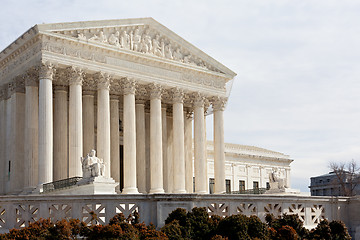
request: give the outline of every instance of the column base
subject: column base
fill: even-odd
[[[200,194],[208,194],[208,192],[206,191],[196,191],[193,193]]]
[[[139,193],[137,188],[123,188],[122,193],[123,194],[141,194]]]
[[[214,194],[225,194],[227,192],[225,191],[221,191],[217,192],[214,192]]]
[[[165,192],[163,188],[158,188],[154,189],[151,189],[149,193],[150,194],[160,194],[165,193]]]
[[[188,192],[185,190],[175,190],[171,193],[178,194],[183,194]]]

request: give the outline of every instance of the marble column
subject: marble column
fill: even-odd
[[[106,74],[100,73],[102,74],[98,74],[97,83],[98,81],[97,102],[97,156],[103,159],[105,166],[105,177],[109,178],[111,173],[110,168],[111,170],[110,161],[111,154],[110,139],[110,98],[109,94],[110,84],[110,77]]]
[[[110,126],[111,132],[110,130],[111,146],[111,176],[116,182],[120,182],[120,158],[119,125],[119,100],[118,96],[110,96]],[[119,192],[120,191],[119,186],[117,188]]]
[[[288,169],[285,169],[286,177],[285,175],[286,179],[286,187],[289,188],[291,187],[290,168],[286,168]]]
[[[4,121],[5,129],[4,127],[5,137],[4,141],[5,145],[4,144],[5,152],[4,150],[5,158],[5,178],[4,176],[5,184],[5,193],[9,193],[11,191],[10,186],[10,178],[11,172],[10,174],[11,166],[10,159],[12,159],[12,150],[11,148],[12,144],[11,139],[13,134],[12,131],[13,125],[11,111],[11,100],[10,95],[8,90],[8,86],[6,87],[6,91],[5,104],[4,102],[5,108],[5,123]]]
[[[166,165],[167,165],[166,169],[167,169],[164,173],[164,178],[167,183],[167,193],[172,193],[174,188],[174,180],[173,176],[174,172],[173,149],[173,141],[174,137],[173,130],[173,124],[171,124],[173,121],[172,110],[168,109],[169,111],[167,114],[166,120],[168,124],[167,125],[167,131],[166,129],[167,135],[167,150],[166,148],[167,154]]]
[[[225,175],[225,152],[224,133],[224,129],[223,112],[226,104],[226,100],[221,98],[216,98],[213,103],[214,117],[214,171],[215,179],[214,194],[221,194],[226,192]]]
[[[24,146],[25,150],[24,161],[24,188],[29,190],[36,189],[38,182],[38,114],[39,100],[38,96],[39,92],[37,75],[33,72],[27,75],[25,81],[26,90],[25,91],[25,133]]]
[[[95,113],[94,96],[94,92],[92,91],[83,91],[83,98],[82,96],[83,107],[83,155],[85,155],[91,151],[93,149],[95,149]]]
[[[137,183],[138,191],[141,193],[146,193],[146,146],[145,115],[145,101],[143,100],[136,100],[136,155],[136,165]]]
[[[162,147],[162,124],[161,101],[162,87],[157,84],[149,84],[150,96],[150,175],[150,193],[164,193],[163,184],[163,170]]]
[[[23,190],[24,184],[24,172],[25,168],[23,163],[25,158],[24,149],[25,127],[25,93],[24,79],[21,77],[17,77],[11,84],[10,90],[11,94],[11,119],[12,125],[11,132],[12,132],[10,140],[11,142],[11,158],[8,159],[11,161],[10,187],[10,191],[15,194],[19,193]]]
[[[168,153],[167,149],[168,145],[167,126],[169,124],[167,121],[167,104],[162,104],[162,110],[161,108],[162,114],[162,141],[163,161],[163,185],[165,193],[169,193],[169,175],[172,179],[173,178],[172,173],[169,173],[168,168],[169,168],[168,159]]]
[[[69,70],[71,75],[69,81],[69,177],[82,177],[82,170],[81,157],[83,157],[83,137],[82,130],[83,132],[82,121],[82,91],[83,73],[81,69],[73,68]]]
[[[207,193],[207,171],[206,173],[207,165],[205,143],[206,139],[205,138],[205,130],[204,107],[204,102],[205,98],[201,94],[197,93],[194,97],[194,147],[195,157],[194,161],[195,173],[195,193],[203,194]]]
[[[192,124],[192,113],[187,111],[184,115],[185,122],[184,125],[184,133],[185,137],[184,141],[185,149],[185,180],[186,192],[188,193],[192,193],[193,191],[193,151]]]
[[[38,121],[39,125],[39,143],[38,172],[38,184],[41,185],[45,183],[53,181],[53,98],[52,93],[53,67],[51,64],[42,64],[40,68],[39,79],[39,117]],[[40,192],[42,189],[40,186]]]
[[[6,112],[5,103],[5,91],[6,90],[1,87],[0,88],[0,194],[5,194],[5,183],[6,169],[5,142],[6,142],[5,137],[6,130],[5,121]]]
[[[54,150],[53,177],[54,181],[69,178],[69,168],[68,153],[69,149],[68,142],[68,136],[69,132],[68,127],[68,94],[67,87],[63,86],[54,86]]]
[[[174,183],[174,188],[173,193],[186,193],[185,186],[185,156],[184,143],[185,145],[184,136],[184,120],[183,97],[183,93],[181,89],[176,88],[172,90],[173,112],[173,154],[174,168],[177,171],[173,173]]]
[[[137,162],[136,153],[136,121],[135,98],[136,82],[132,79],[125,79],[124,82],[124,101],[123,118],[124,130],[123,134],[124,148],[124,187],[122,191],[123,194],[138,194],[137,183],[136,160]]]

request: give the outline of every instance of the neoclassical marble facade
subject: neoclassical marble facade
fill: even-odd
[[[228,143],[225,143],[225,177],[227,185],[227,191],[237,192],[257,188],[261,188],[265,189],[269,187],[269,175],[276,169],[279,173],[279,177],[285,179],[285,184],[286,188],[291,188],[290,177],[290,165],[293,161],[289,155],[258,147]],[[215,177],[214,144],[208,141],[207,143],[208,169],[208,176],[211,182]]]
[[[93,149],[97,149],[97,155],[105,161],[105,175],[121,182],[119,191],[125,194],[146,193],[180,193],[193,192],[193,176],[195,180],[195,193],[207,193],[208,184],[207,173],[205,118],[207,114],[214,114],[214,163],[215,193],[225,192],[225,167],[223,113],[227,100],[226,84],[232,81],[236,74],[171,31],[151,18],[47,24],[35,25],[17,39],[0,53],[0,171],[0,194],[30,193],[36,189],[41,191],[42,184],[82,175],[80,158]]]

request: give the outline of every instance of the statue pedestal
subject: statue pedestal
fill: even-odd
[[[96,177],[86,178],[81,180],[76,184],[77,188],[76,189],[81,193],[73,193],[77,195],[90,194],[117,194],[115,190],[118,185],[118,183],[116,183],[114,179],[110,178],[106,178],[102,176],[98,176]]]
[[[114,179],[110,178],[106,178],[102,176],[97,177],[83,178],[75,185],[68,188],[60,189],[46,193],[46,194],[51,195],[89,195],[118,194],[116,191],[116,187],[120,184],[116,183]]]

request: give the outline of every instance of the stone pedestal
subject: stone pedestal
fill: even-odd
[[[71,194],[75,195],[102,194],[117,194],[115,190],[119,183],[116,183],[114,179],[101,176],[96,176],[98,177],[86,178],[88,179],[83,179],[79,181]]]

